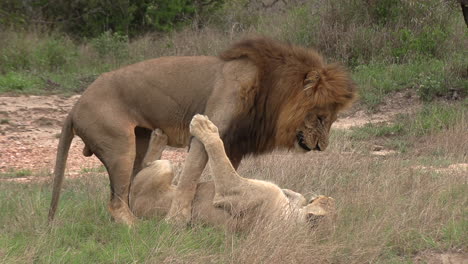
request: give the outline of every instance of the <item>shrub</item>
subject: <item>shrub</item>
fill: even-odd
[[[415,60],[430,58],[444,59],[451,49],[458,44],[462,45],[462,40],[459,44],[447,40],[453,40],[459,32],[459,27],[465,27],[457,17],[461,16],[459,7],[442,0],[417,1],[399,0],[366,1],[362,0],[344,0],[339,2],[331,1],[312,1],[300,7],[294,7],[281,16],[262,15],[260,29],[267,34],[292,42],[307,46],[315,47],[328,58],[341,61],[351,67],[376,61],[396,63],[406,63]]]
[[[103,33],[98,37],[91,40],[91,44],[101,58],[110,57],[115,59],[120,60],[124,59],[128,57],[128,37],[117,32],[113,33],[108,31]]]
[[[77,54],[77,50],[75,46],[71,42],[71,41],[65,38],[57,36],[55,36],[46,39],[43,43],[40,43],[37,47],[35,54],[37,62],[39,66],[47,70],[52,71],[62,70],[64,66],[65,67],[76,58]]]
[[[200,22],[204,16],[220,7],[224,0],[146,0],[130,1],[126,0],[104,1],[91,0],[69,1],[52,0],[22,1],[7,0],[0,3],[0,22],[5,25],[15,26],[22,25],[27,26],[28,22],[35,21],[60,29],[79,38],[85,37],[94,38],[107,31],[118,32],[125,35],[133,36],[150,31],[170,31],[188,23],[196,16]]]
[[[448,93],[449,88],[446,84],[443,74],[433,75],[435,74],[427,74],[421,73],[418,77],[416,86],[418,94],[423,101],[431,101],[438,96],[442,96]]]
[[[5,32],[0,32],[0,37],[5,37],[7,41],[0,43],[3,47],[0,56],[0,72],[5,73],[12,71],[32,70],[43,71],[53,71],[62,70],[72,64],[76,58],[78,53],[77,46],[68,38],[57,33],[45,34],[34,32]]]
[[[397,58],[397,61],[403,60],[404,58],[419,57],[434,57],[437,55],[441,45],[448,37],[448,33],[445,32],[438,27],[435,28],[431,27],[425,27],[420,33],[416,33],[409,29],[405,28],[401,29],[393,35],[396,39],[395,46],[392,50],[392,55]]]
[[[23,34],[15,34],[11,32],[0,32],[2,33],[0,37],[5,43],[0,43],[2,47],[0,55],[0,73],[4,73],[16,70],[29,69],[32,63],[31,58],[31,52],[32,48],[29,43],[28,45],[27,36]]]

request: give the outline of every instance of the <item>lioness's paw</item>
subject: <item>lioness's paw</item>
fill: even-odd
[[[158,128],[154,130],[153,131],[151,135],[151,141],[157,142],[161,144],[166,145],[168,140],[167,135],[160,129]]]
[[[190,130],[191,134],[197,138],[202,142],[204,143],[211,138],[216,137],[214,138],[219,137],[218,130],[218,128],[209,120],[207,116],[197,114],[193,117],[191,122],[190,125]]]

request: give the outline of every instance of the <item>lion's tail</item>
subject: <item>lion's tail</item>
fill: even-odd
[[[52,198],[48,217],[49,223],[53,220],[57,207],[60,196],[60,193],[63,180],[67,158],[71,143],[74,136],[73,128],[73,124],[71,114],[69,114],[66,119],[63,125],[57,151],[56,162],[54,172],[54,182],[53,187]]]

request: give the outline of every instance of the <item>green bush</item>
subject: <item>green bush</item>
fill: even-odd
[[[284,16],[273,16],[263,13],[260,26],[261,31],[281,39],[299,44],[316,48],[328,58],[340,61],[352,67],[377,61],[395,63],[407,63],[416,60],[431,58],[444,59],[458,45],[463,45],[458,36],[466,26],[461,23],[461,13],[458,6],[443,0],[413,1],[405,0],[386,0],[376,1],[354,0],[330,1],[311,1],[300,7],[294,7],[286,12]]]
[[[220,7],[224,0],[121,0],[110,1],[90,0],[69,1],[53,0],[22,1],[6,0],[0,3],[0,23],[9,26],[22,26],[27,27],[31,21],[39,21],[45,25],[60,29],[80,39],[84,37],[94,38],[107,31],[117,32],[126,35],[133,36],[150,31],[170,31],[188,23],[195,17],[199,20]]]
[[[431,27],[425,27],[420,33],[416,33],[409,29],[405,28],[401,29],[393,35],[397,41],[395,44],[397,46],[392,49],[392,55],[397,58],[397,61],[401,60],[405,58],[418,57],[436,57],[440,46],[448,38],[448,33],[444,31],[438,27],[435,28]]]
[[[184,0],[161,0],[159,1],[149,1],[149,2],[146,8],[146,13],[144,16],[144,23],[148,26],[160,31],[170,31],[184,23],[185,16],[187,17],[191,17],[195,11],[194,6],[190,4],[190,1]]]
[[[61,70],[74,60],[77,56],[77,50],[75,46],[68,40],[61,37],[56,36],[47,39],[42,43],[37,46],[35,53],[36,60],[40,67],[46,70],[51,71],[56,71]]]
[[[26,36],[22,34],[13,34],[9,32],[7,33],[1,32],[3,33],[0,37],[6,42],[0,43],[2,47],[0,55],[0,73],[5,73],[10,71],[21,70],[30,68],[32,63],[31,58],[31,52],[32,48],[30,44],[27,43]]]
[[[117,60],[122,60],[127,58],[129,53],[128,52],[128,37],[119,33],[112,33],[109,31],[103,33],[98,37],[91,40],[91,44],[101,58],[111,57]]]
[[[443,74],[427,74],[421,73],[418,77],[416,87],[417,85],[417,92],[421,99],[425,101],[431,101],[437,97],[437,96],[441,96],[445,95],[449,92],[449,88],[445,81]]]
[[[376,23],[381,24],[395,23],[399,17],[403,9],[407,8],[407,4],[401,0],[381,0],[379,1],[374,1],[368,2],[370,5],[369,11],[371,16],[375,21]]]
[[[63,71],[63,69],[73,64],[78,54],[78,48],[73,42],[66,37],[56,34],[40,34],[24,32],[13,33],[11,32],[7,33],[1,34],[8,39],[3,45],[0,55],[0,73],[6,73],[12,71],[34,70],[35,71]]]
[[[0,3],[0,25],[7,25],[11,26],[18,25],[22,25],[26,24],[26,19],[30,13],[26,10],[25,3],[27,1],[7,0],[2,0]]]
[[[19,46],[14,49],[10,49],[4,48],[0,57],[0,72],[6,72],[12,70],[30,69],[31,63],[29,53],[29,49],[23,46]]]

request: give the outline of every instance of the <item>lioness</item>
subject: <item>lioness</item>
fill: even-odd
[[[233,167],[237,168],[243,156],[250,154],[256,155],[271,151],[276,148],[294,148],[300,151],[323,150],[327,147],[330,127],[337,117],[337,113],[352,102],[355,95],[355,86],[345,69],[335,64],[326,64],[315,51],[262,38],[254,38],[237,43],[216,57],[203,56],[191,57],[163,57],[142,62],[103,74],[88,87],[65,120],[59,142],[55,167],[53,193],[49,215],[49,220],[53,219],[57,206],[69,148],[74,135],[79,135],[86,145],[83,151],[85,156],[95,155],[103,162],[109,174],[111,193],[109,211],[116,221],[131,225],[136,219],[128,207],[131,178],[141,170],[141,162],[146,152],[152,129],[159,128],[167,134],[169,146],[182,147],[189,145],[189,151],[168,216],[181,224],[190,220],[192,201],[194,197],[198,180],[207,162],[207,155],[202,144],[196,139],[190,141],[189,122],[196,113],[206,114],[218,128]]]
[[[250,229],[256,222],[264,220],[283,220],[298,223],[308,223],[315,224],[315,220],[334,211],[334,200],[328,197],[320,196],[307,203],[305,198],[301,194],[288,190],[283,190],[273,183],[263,181],[244,178],[238,175],[227,156],[217,128],[205,115],[195,115],[190,124],[190,133],[203,144],[208,155],[208,161],[213,181],[199,183],[192,205],[192,221],[219,226],[224,226],[233,231],[244,231]],[[165,160],[150,160],[159,159],[166,142],[167,137],[157,130],[151,137],[150,146],[145,158],[146,167],[137,174],[132,184],[130,194],[130,208],[136,216],[141,217],[165,216],[168,212],[172,201],[176,196],[176,186],[171,184],[174,176],[170,162]]]

